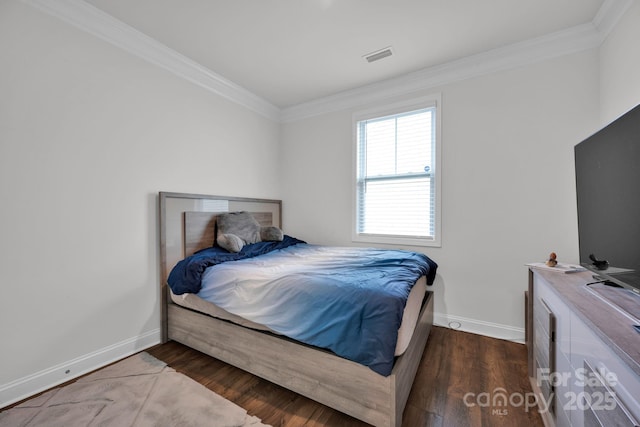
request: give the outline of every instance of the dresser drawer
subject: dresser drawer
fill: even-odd
[[[535,298],[534,305],[534,349],[533,353],[535,370],[534,376],[545,401],[549,403],[549,410],[552,414],[556,412],[555,390],[551,380],[556,369],[556,359],[554,338],[556,334],[555,329],[555,321],[556,317],[543,298]]]
[[[629,427],[639,427],[638,423],[626,407],[618,398],[615,392],[605,379],[586,361],[584,361],[584,394],[581,396],[582,400],[581,405],[584,409],[584,427],[606,427],[610,426]]]
[[[538,324],[539,328],[535,328],[537,333],[541,329],[547,336],[551,336],[552,318],[554,316],[552,311],[549,307],[546,301],[541,297],[537,297],[534,301],[534,323]]]

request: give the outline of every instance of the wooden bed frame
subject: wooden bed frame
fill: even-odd
[[[272,200],[160,192],[161,302],[163,342],[174,340],[361,420],[379,427],[400,427],[405,407],[433,321],[433,295],[428,291],[413,336],[405,353],[396,359],[391,375],[384,377],[364,366],[337,356],[330,352],[266,332],[256,331],[185,308],[172,302],[167,284],[167,277],[176,262],[198,249],[213,245],[216,212],[246,210],[255,214],[262,225],[275,225],[281,227],[281,200]]]

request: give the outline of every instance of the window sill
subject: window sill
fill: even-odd
[[[355,234],[352,237],[352,241],[360,243],[368,243],[387,244],[409,246],[432,247],[441,247],[440,239],[414,237],[394,236]]]

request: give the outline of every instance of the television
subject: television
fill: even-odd
[[[640,293],[640,104],[605,127],[578,144],[574,147],[580,264],[593,272],[596,279]]]

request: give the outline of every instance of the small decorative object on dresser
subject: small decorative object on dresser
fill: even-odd
[[[556,262],[556,264],[552,266],[548,265],[549,261],[545,262],[540,262],[530,263],[526,264],[527,267],[537,269],[552,271],[554,272],[567,274],[574,273],[583,272],[588,269],[576,264],[568,264]]]
[[[557,260],[557,256],[555,252],[551,252],[548,259],[545,264],[550,267],[554,267],[558,264]]]

